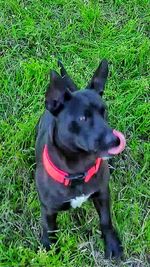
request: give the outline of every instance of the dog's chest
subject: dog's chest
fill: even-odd
[[[81,207],[82,203],[86,201],[89,197],[91,195],[86,195],[82,194],[81,196],[75,197],[75,198],[70,200],[70,205],[74,208]]]

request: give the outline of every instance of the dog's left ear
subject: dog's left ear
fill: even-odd
[[[107,60],[103,59],[100,63],[93,76],[91,80],[86,88],[89,89],[93,89],[97,91],[100,96],[104,95],[103,94],[103,90],[104,92],[105,85],[108,75],[108,64]]]

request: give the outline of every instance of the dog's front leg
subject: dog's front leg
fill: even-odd
[[[99,192],[99,194],[94,196],[93,199],[94,204],[100,218],[100,223],[102,234],[103,240],[104,238],[105,252],[105,257],[107,258],[116,257],[114,258],[119,258],[122,256],[123,252],[122,246],[117,234],[112,224],[111,216],[110,211],[110,199],[109,190],[108,187],[105,191]]]
[[[57,225],[56,223],[57,213],[53,213],[47,212],[47,211],[43,206],[41,211],[42,215],[42,231],[41,242],[44,248],[48,251],[50,248],[50,246],[51,244],[56,242],[56,235]]]

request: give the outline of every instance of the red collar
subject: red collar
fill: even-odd
[[[66,172],[59,169],[53,164],[51,160],[48,152],[48,148],[45,144],[42,156],[43,162],[44,167],[49,176],[51,176],[54,180],[67,186],[71,184],[71,179],[69,179],[69,173]],[[102,161],[102,159],[101,158],[97,158],[94,166],[89,169],[86,173],[84,177],[84,182],[87,183],[97,172],[99,168]]]

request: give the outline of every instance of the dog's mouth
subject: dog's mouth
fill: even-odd
[[[113,132],[113,133],[117,138],[117,146],[111,147],[113,148],[108,149],[108,153],[111,157],[111,155],[115,155],[119,154],[125,149],[126,141],[124,135],[120,132],[114,129]]]

